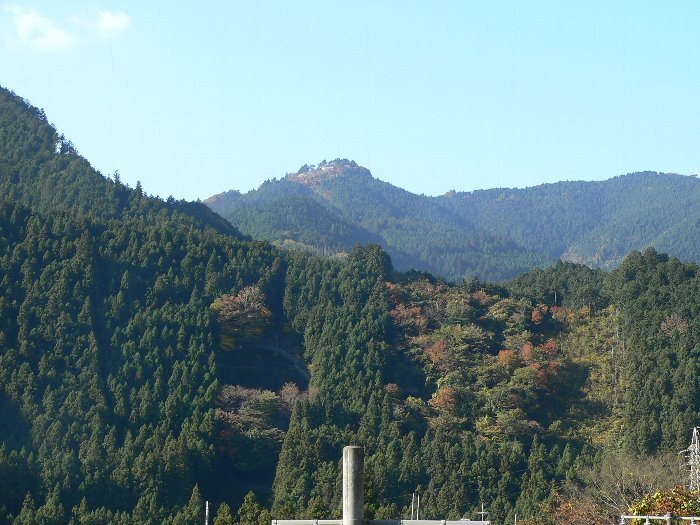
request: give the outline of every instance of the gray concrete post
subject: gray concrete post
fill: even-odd
[[[363,525],[364,519],[364,448],[357,446],[346,446],[343,450],[343,525]]]

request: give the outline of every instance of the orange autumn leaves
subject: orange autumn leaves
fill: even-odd
[[[423,403],[425,414],[437,415],[440,421],[459,421],[468,426],[484,418],[492,427],[506,417],[527,421],[544,413],[541,404],[542,397],[557,388],[558,374],[566,360],[556,340],[571,316],[570,309],[536,304],[505,295],[502,289],[477,288],[469,283],[450,288],[438,282],[415,281],[407,284],[392,283],[386,284],[391,307],[390,313],[398,343],[412,360],[423,364],[425,380],[433,394],[429,399],[413,399],[414,403]]]
[[[560,350],[557,344],[554,340],[550,339],[542,344],[536,346],[531,343],[526,343],[517,351],[509,349],[504,349],[500,350],[497,357],[499,364],[511,370],[524,366],[530,367],[536,371],[538,376],[542,381],[541,388],[546,388],[546,381],[556,374],[558,366],[558,360],[561,356]]]

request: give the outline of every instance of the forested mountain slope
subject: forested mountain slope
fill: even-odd
[[[205,202],[236,226],[253,236],[281,242],[291,240],[316,247],[323,246],[323,253],[345,251],[355,242],[377,242],[389,251],[398,269],[415,268],[432,272],[454,280],[474,277],[501,280],[538,265],[560,259],[606,268],[616,267],[628,252],[652,246],[687,260],[700,261],[700,247],[696,233],[700,220],[700,181],[694,177],[648,172],[630,174],[605,181],[587,182],[562,182],[523,189],[495,189],[464,193],[452,192],[440,197],[418,196],[373,178],[367,169],[341,159],[317,166],[305,166],[298,173],[265,183],[257,190],[244,194],[229,192],[212,197]],[[357,226],[361,231],[352,231],[348,225]]]
[[[229,213],[229,221],[254,238],[259,238],[274,241],[290,241],[324,254],[348,253],[354,245],[381,242],[381,237],[342,219],[313,199],[305,196],[289,195],[273,201],[263,202],[254,206],[240,206]]]
[[[207,484],[216,454],[214,407],[219,388],[216,370],[217,330],[210,304],[225,291],[255,283],[262,289],[273,288],[284,268],[276,252],[263,244],[242,240],[238,232],[200,204],[158,200],[97,174],[47,122],[44,114],[8,91],[0,90],[0,127],[2,158],[0,165],[0,311],[0,492],[0,523],[19,513],[16,523],[65,523],[69,519],[101,523],[162,523],[171,518],[185,522],[195,483]]]
[[[453,518],[472,515],[484,501],[495,524],[540,517],[539,523],[561,523],[561,512],[578,501],[566,487],[587,486],[610,448],[632,459],[683,447],[700,411],[698,376],[700,269],[651,250],[633,253],[611,274],[566,262],[519,277],[501,286],[474,281],[451,285],[424,273],[396,273],[389,256],[378,245],[355,246],[345,259],[328,259],[243,238],[199,205],[160,200],[100,176],[71,148],[54,147],[56,134],[41,112],[7,91],[0,91],[3,101],[0,134],[11,147],[0,168],[0,185],[8,190],[0,210],[0,524],[194,524],[203,521],[203,499],[211,500],[223,524],[230,505],[240,525],[268,525],[270,518],[339,516],[340,452],[348,442],[365,446],[367,453],[367,517],[406,517],[412,492],[420,491],[424,517]]]

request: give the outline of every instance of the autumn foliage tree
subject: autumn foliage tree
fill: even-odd
[[[225,294],[216,299],[211,306],[216,315],[220,331],[221,347],[228,350],[243,342],[248,342],[257,338],[264,332],[272,313],[265,303],[265,296],[258,286],[248,286],[243,288],[236,294]]]
[[[700,492],[687,490],[682,487],[678,486],[670,490],[660,491],[646,495],[632,504],[629,510],[630,515],[637,515],[641,516],[654,515],[664,515],[668,513],[679,516],[696,516],[700,515]],[[641,524],[643,520],[634,520]]]

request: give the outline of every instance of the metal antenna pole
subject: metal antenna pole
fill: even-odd
[[[690,446],[684,451],[686,460],[686,465],[689,469],[689,477],[688,488],[692,491],[700,491],[700,439],[698,433],[698,427],[694,427]]]
[[[690,489],[693,491],[700,491],[700,445],[698,433],[698,427],[694,427],[690,450],[690,461],[691,465],[690,480]]]
[[[206,501],[205,506],[205,525],[208,525],[209,523],[209,503],[210,502]]]
[[[417,494],[417,507],[416,516],[416,520],[419,520],[420,501],[420,494]]]
[[[415,493],[412,493],[411,510],[411,512],[410,519],[413,520],[414,512],[414,507]]]

